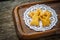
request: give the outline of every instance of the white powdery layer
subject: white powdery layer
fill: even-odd
[[[35,30],[36,31],[44,31],[49,30],[53,28],[53,26],[55,26],[58,20],[57,18],[57,14],[56,14],[55,10],[54,10],[50,7],[44,4],[39,4],[32,6],[27,9],[24,13],[24,19],[25,23],[27,26],[28,27],[31,29]],[[28,15],[30,11],[33,11],[37,9],[37,8],[41,8],[43,10],[47,10],[51,12],[52,16],[50,17],[51,21],[51,23],[48,27],[44,27],[42,26],[42,22],[40,20],[39,24],[40,22],[39,27],[35,26],[31,26],[30,23],[31,19]]]

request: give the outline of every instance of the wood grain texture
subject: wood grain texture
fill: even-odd
[[[54,34],[58,33],[57,34],[59,33],[60,35],[60,30],[59,32],[60,28],[59,25],[60,27],[60,20],[59,22],[60,18],[60,15],[59,17],[60,13],[60,5],[59,7],[60,3],[59,1],[45,1],[43,2],[36,2],[28,3],[16,6],[13,11],[13,16],[16,29],[19,36],[25,39],[29,39],[34,38],[46,36]],[[56,25],[55,27],[54,25],[54,28],[50,30],[43,32],[37,32],[33,30],[32,30],[25,25],[23,18],[23,14],[26,9],[33,5],[35,5],[36,4],[45,4],[49,6],[55,10],[58,16],[58,21]]]

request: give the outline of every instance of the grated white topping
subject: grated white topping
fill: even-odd
[[[27,26],[28,27],[31,29],[32,29],[36,31],[44,31],[49,30],[53,28],[53,26],[55,26],[58,20],[57,18],[57,14],[56,14],[55,10],[54,10],[50,7],[44,4],[39,4],[32,6],[27,9],[24,13],[24,19],[25,23]],[[36,10],[37,8],[41,8],[43,10],[47,10],[51,12],[52,16],[50,17],[51,21],[51,23],[48,27],[44,27],[42,26],[42,22],[40,20],[39,24],[40,22],[39,27],[33,26],[30,25],[31,18],[28,16],[29,12],[32,11]]]

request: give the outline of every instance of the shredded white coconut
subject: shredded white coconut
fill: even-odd
[[[39,4],[32,6],[27,9],[24,13],[24,19],[25,23],[27,26],[28,27],[31,29],[32,29],[36,31],[44,31],[49,30],[53,28],[53,26],[55,26],[58,20],[57,18],[57,14],[56,14],[55,10],[54,10],[50,7],[44,4]],[[39,24],[40,22],[39,27],[33,26],[30,25],[31,18],[28,16],[29,12],[32,11],[36,10],[37,8],[41,8],[43,10],[47,10],[51,12],[52,16],[50,17],[51,21],[51,23],[48,27],[44,27],[42,26],[42,22],[40,20]]]

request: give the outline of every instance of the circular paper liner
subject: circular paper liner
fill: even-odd
[[[24,13],[24,19],[25,23],[27,26],[28,27],[31,29],[32,29],[36,31],[42,31],[49,30],[53,28],[53,26],[55,26],[58,20],[57,18],[57,14],[56,14],[55,10],[54,10],[50,7],[44,4],[39,4],[32,6],[27,9]],[[33,11],[37,9],[37,8],[41,8],[43,10],[47,10],[51,12],[52,16],[50,17],[51,23],[48,27],[43,27],[42,25],[42,21],[38,22],[40,23],[39,26],[40,27],[35,26],[31,26],[30,23],[31,19],[28,15],[30,11]]]

